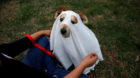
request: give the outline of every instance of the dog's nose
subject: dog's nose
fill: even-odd
[[[61,34],[63,34],[63,35],[67,33],[65,32],[67,32],[65,28],[64,28],[62,29],[61,30]]]

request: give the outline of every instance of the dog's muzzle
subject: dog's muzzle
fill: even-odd
[[[66,38],[70,36],[70,29],[66,24],[62,24],[61,27],[60,32],[63,37]]]

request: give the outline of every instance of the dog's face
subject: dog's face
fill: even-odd
[[[85,14],[84,13],[80,13],[78,14],[71,11],[66,11],[66,9],[65,8],[61,8],[57,10],[55,14],[55,20],[56,18],[59,19],[60,25],[60,31],[61,35],[65,38],[68,38],[70,35],[71,31],[70,26],[74,26],[80,22],[81,21],[85,24],[89,23],[88,22],[88,20]],[[58,17],[60,18],[57,18]]]

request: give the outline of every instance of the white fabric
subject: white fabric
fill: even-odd
[[[80,63],[84,57],[91,53],[96,53],[98,55],[98,59],[95,64],[91,67],[85,69],[84,74],[86,74],[90,72],[90,70],[94,70],[95,65],[99,63],[98,62],[103,60],[102,54],[100,48],[98,41],[94,33],[84,24],[83,23],[79,15],[76,13],[72,11],[63,11],[56,19],[53,25],[53,26],[50,38],[50,46],[52,51],[53,49],[53,52],[57,59],[61,62],[65,69],[68,69],[73,63],[76,68]],[[71,30],[70,35],[68,38],[64,38],[61,34],[60,32],[60,28],[61,24],[65,24],[69,26],[70,30]],[[72,24],[71,21],[71,17],[72,15],[76,16],[78,21],[78,23],[76,24]],[[60,18],[61,14],[64,14],[65,12],[66,16],[65,19],[61,22],[60,23]]]

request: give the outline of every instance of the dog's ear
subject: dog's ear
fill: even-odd
[[[84,24],[88,24],[88,20],[86,16],[83,12],[80,12],[79,15],[81,19]]]
[[[62,7],[63,8],[59,8],[55,13],[54,19],[55,18],[56,20],[57,16],[59,16],[60,15],[62,11],[66,11],[66,8]]]

